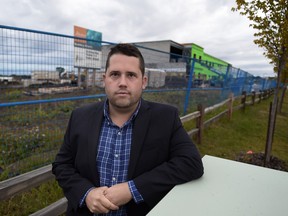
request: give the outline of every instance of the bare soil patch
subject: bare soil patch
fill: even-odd
[[[264,167],[265,155],[264,153],[258,153],[246,152],[248,153],[241,152],[241,153],[237,155],[236,159],[237,161],[246,163]],[[270,161],[268,164],[267,163],[265,167],[277,170],[284,171],[288,172],[288,164],[284,161],[276,157],[272,156],[271,157]]]

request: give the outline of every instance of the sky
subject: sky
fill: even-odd
[[[239,12],[232,12],[231,8],[236,5],[235,0],[140,0],[24,0],[1,0],[0,17],[0,24],[3,25],[49,32],[68,35],[73,35],[73,29],[74,25],[97,31],[102,33],[102,40],[115,43],[122,42],[136,42],[166,40],[171,40],[181,44],[184,43],[194,43],[204,48],[204,52],[228,62],[234,67],[239,68],[256,76],[276,76],[273,72],[273,65],[269,64],[270,61],[263,54],[264,50],[253,43],[255,30],[249,26],[250,22],[246,17],[240,15]]]

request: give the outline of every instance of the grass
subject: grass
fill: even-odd
[[[226,118],[221,118],[218,122],[213,124],[204,130],[203,140],[201,145],[197,145],[202,155],[210,155],[235,160],[235,159],[239,153],[245,153],[250,150],[254,152],[265,152],[266,137],[268,124],[269,105],[273,98],[271,97],[265,100],[260,103],[253,106],[246,106],[245,112],[241,110],[234,112],[231,121]],[[288,97],[286,93],[285,103],[282,110],[283,113],[277,115],[274,139],[272,149],[272,155],[284,161],[288,164],[288,138],[287,134],[288,128]]]
[[[16,195],[9,199],[4,201],[1,201],[0,206],[0,216],[25,216],[33,213],[47,206],[63,197],[63,194],[61,189],[57,184],[55,180],[51,180],[38,187],[32,189],[32,190]]]
[[[266,135],[268,120],[269,104],[272,100],[272,96],[268,99],[264,100],[260,103],[253,106],[247,106],[244,112],[240,110],[234,112],[231,121],[224,117],[204,130],[204,137],[201,145],[197,145],[201,154],[215,156],[223,158],[235,160],[236,156],[240,153],[245,153],[250,150],[254,152],[265,152]],[[0,206],[0,215],[6,216],[19,215],[28,215],[47,206],[63,197],[63,193],[55,181],[53,180],[29,191],[15,196],[8,200],[1,201]],[[282,110],[284,114],[278,114],[272,151],[272,155],[288,163],[288,137],[287,133],[288,129],[288,96],[286,93],[285,103]]]

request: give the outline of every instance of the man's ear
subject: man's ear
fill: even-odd
[[[148,80],[148,77],[146,76],[143,77],[142,87],[143,91],[147,86]]]

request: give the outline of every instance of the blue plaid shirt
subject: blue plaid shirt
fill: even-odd
[[[108,101],[107,99],[104,108],[104,120],[102,126],[99,143],[97,158],[97,165],[98,171],[100,175],[100,186],[106,186],[110,187],[118,183],[127,182],[127,177],[130,154],[131,145],[132,137],[132,131],[133,121],[139,110],[140,102],[136,110],[127,122],[121,127],[119,127],[112,122],[109,116]],[[142,197],[135,186],[133,180],[128,181],[129,188],[132,194],[133,198],[136,203],[143,201]],[[126,216],[126,207],[122,206],[119,210],[110,212],[110,213],[104,215],[115,216]]]

